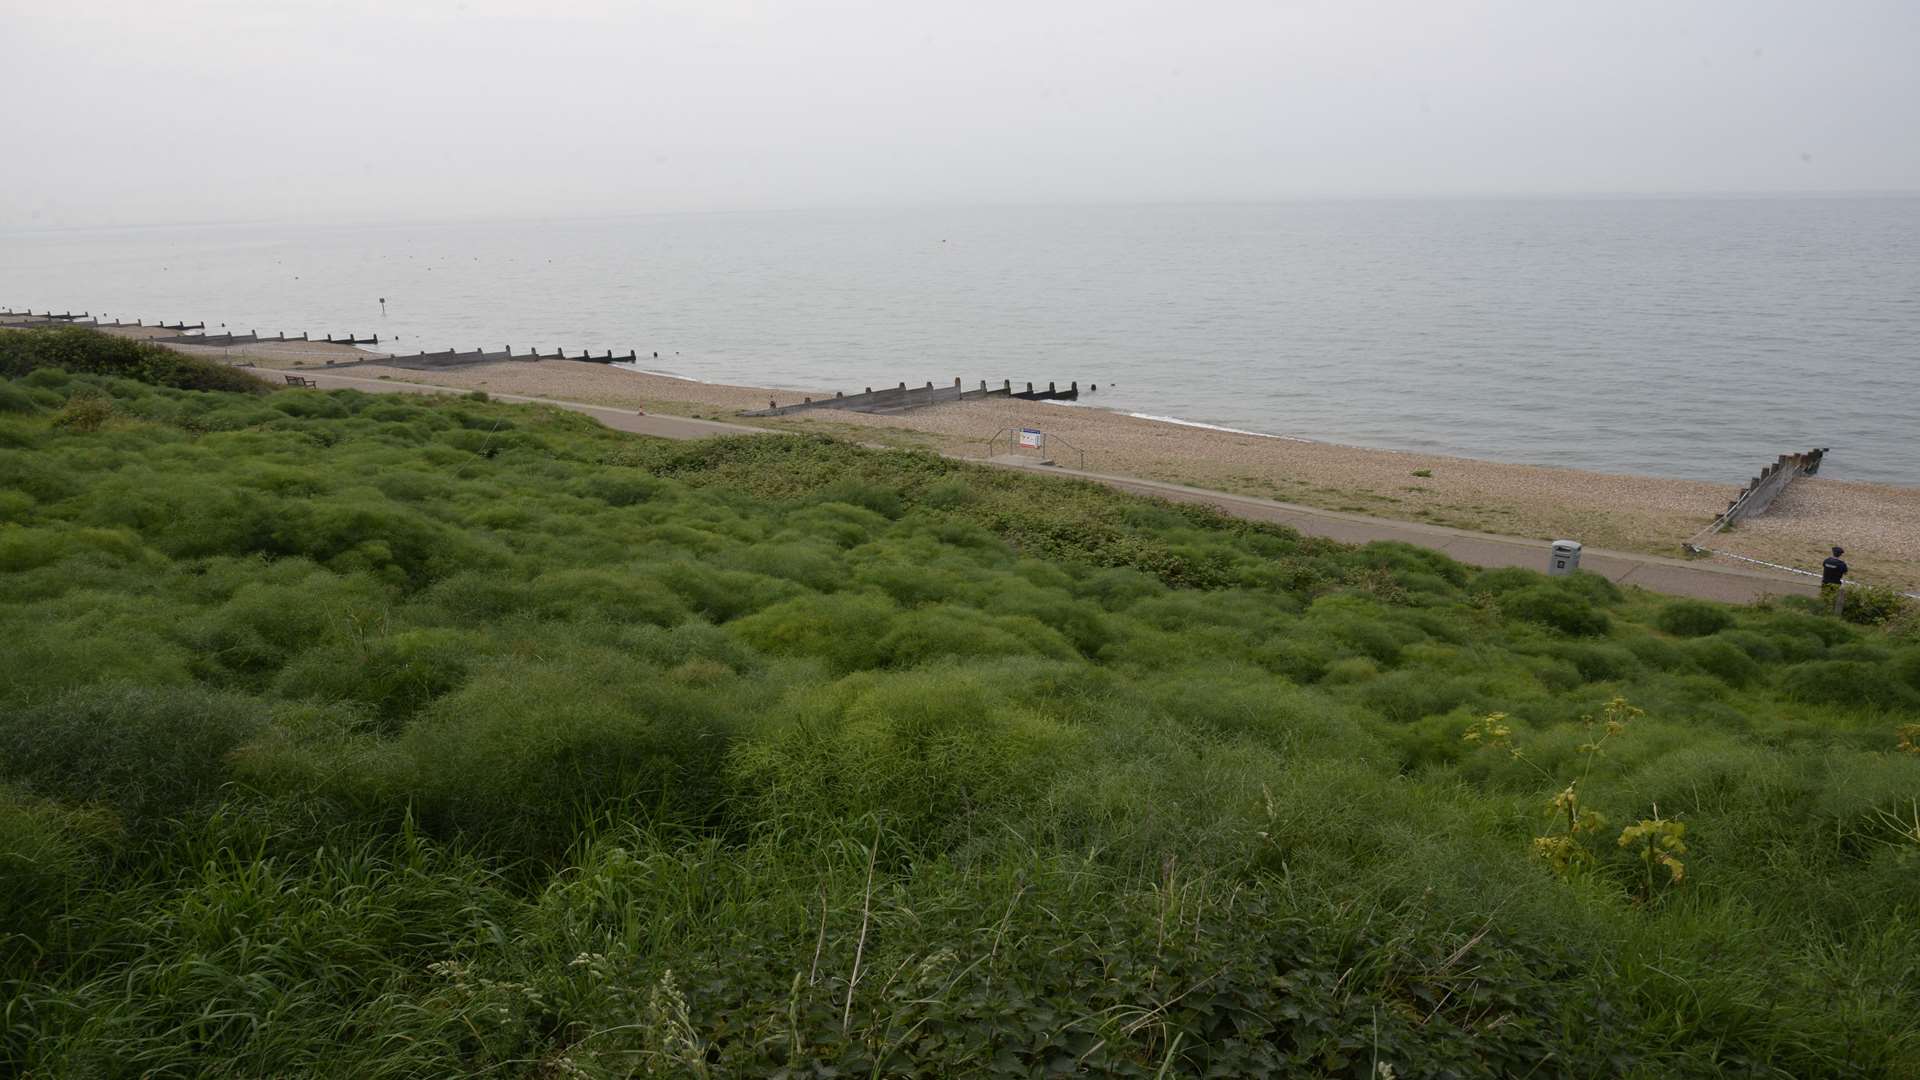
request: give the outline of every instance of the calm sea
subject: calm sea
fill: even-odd
[[[169,227],[0,233],[0,305],[197,321],[265,331],[376,332],[402,350],[515,346],[639,350],[650,368],[712,381],[831,390],[932,380],[1098,383],[1083,403],[1257,431],[1372,446],[1736,483],[1782,451],[1831,445],[1825,476],[1909,484],[1920,481],[1920,198],[1305,202],[1267,205],[1028,208],[715,214],[429,225]]]

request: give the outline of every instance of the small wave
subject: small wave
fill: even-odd
[[[1257,437],[1304,443],[1309,443],[1317,441],[1303,437],[1260,432],[1168,416],[1133,412],[1123,414],[1137,418],[1182,426]]]
[[[676,379],[677,380],[708,385],[721,385],[713,381],[695,378],[676,372],[648,368],[633,364],[616,362],[609,365],[614,368],[646,375]]]

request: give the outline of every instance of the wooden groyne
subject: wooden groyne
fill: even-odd
[[[873,413],[897,412],[939,403],[997,397],[1024,400],[1077,400],[1079,393],[1077,380],[1063,390],[1051,382],[1042,390],[1035,390],[1035,384],[1027,382],[1024,390],[1015,390],[1010,380],[1004,380],[999,388],[990,388],[985,380],[980,381],[976,389],[965,389],[960,379],[956,377],[951,385],[936,386],[929,381],[920,387],[909,387],[903,381],[892,388],[875,389],[868,387],[859,394],[836,393],[833,397],[805,397],[801,401],[783,405],[772,399],[767,408],[741,413],[753,417],[779,416],[801,411],[828,409]]]
[[[536,347],[517,354],[510,344],[499,351],[489,351],[482,347],[469,351],[453,350],[372,356],[341,362],[328,361],[328,366],[334,368],[368,365],[403,368],[413,370],[432,370],[486,363],[515,362],[566,361],[605,364],[638,362],[637,351],[630,350],[626,355],[616,355],[609,349],[600,357],[583,351],[577,356],[568,355],[563,349],[543,354]]]
[[[314,342],[345,345],[378,344],[378,335],[359,339],[351,334],[341,337],[329,335],[323,339],[311,338],[309,333],[303,332],[293,336],[281,331],[272,336],[261,335],[256,330],[245,333],[224,333],[220,334],[186,333],[165,337],[149,338],[153,343],[216,346],[220,347],[260,343],[297,342]]]
[[[1040,388],[1030,381],[1018,390],[1010,379],[993,388],[984,379],[970,390],[956,377],[950,385],[909,387],[904,381],[891,388],[867,388],[859,394],[836,393],[832,398],[808,398],[783,405],[773,399],[765,409],[744,414],[752,416],[775,416],[814,409],[838,409],[863,412],[895,412],[945,402],[997,397],[1034,401],[1074,401],[1081,392],[1076,381],[1062,389],[1053,381]],[[86,313],[17,312],[9,309],[0,312],[0,325],[84,325],[92,327],[172,331],[170,335],[149,337],[154,344],[219,348],[288,342],[305,342],[351,346],[378,345],[379,335],[362,337],[352,333],[315,339],[310,333],[263,335],[256,330],[206,333],[206,323],[123,321],[102,323]],[[365,353],[338,359],[324,359],[324,367],[336,369],[369,365],[428,371],[495,363],[561,361],[606,364],[637,364],[640,358],[636,349],[619,356],[610,349],[598,355],[584,350],[573,356],[562,349],[544,353],[535,347],[519,353],[508,344],[499,350],[479,348],[380,354]]]
[[[10,309],[0,313],[0,324],[16,326],[46,325],[57,326],[98,326],[99,322],[88,313],[75,314],[71,312],[56,315],[50,312],[34,313],[30,310],[17,312]]]
[[[1704,540],[1745,518],[1761,515],[1796,478],[1816,474],[1828,448],[1821,447],[1802,452],[1779,455],[1775,462],[1762,469],[1729,503],[1726,509],[1707,527],[1683,544],[1684,549],[1695,552],[1708,551],[1698,545]]]

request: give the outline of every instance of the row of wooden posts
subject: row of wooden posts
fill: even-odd
[[[353,333],[337,337],[331,334],[322,339],[313,339],[306,331],[293,336],[280,331],[270,339],[251,329],[245,334],[236,333],[192,335],[188,332],[206,330],[206,323],[162,322],[147,325],[142,318],[130,323],[119,320],[104,322],[88,313],[75,314],[70,311],[57,315],[50,312],[36,314],[31,311],[18,312],[10,310],[0,311],[0,320],[24,320],[29,324],[40,323],[93,328],[146,328],[171,330],[179,333],[173,337],[151,339],[160,343],[221,345],[242,344],[264,341],[321,341],[327,343],[348,345],[377,344],[379,340],[377,334],[362,338]]]

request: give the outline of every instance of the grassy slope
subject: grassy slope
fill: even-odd
[[[1743,612],[1620,595],[1603,581],[1469,570],[1411,547],[1349,549],[1070,483],[984,472],[927,456],[785,437],[673,445],[612,436],[573,414],[481,403],[287,391],[266,397],[190,392],[43,368],[0,390],[0,900],[3,1061],[37,1075],[730,1075],[904,1072],[965,1075],[1373,1074],[1382,1061],[1402,1075],[1920,1075],[1918,756],[1896,746],[1920,696],[1920,645],[1790,608]],[[1685,826],[1682,882],[1617,837],[1655,811]],[[1562,873],[1533,851],[1569,831],[1547,807],[1577,777],[1576,832]],[[1601,727],[1616,697],[1644,710],[1611,736]]]

